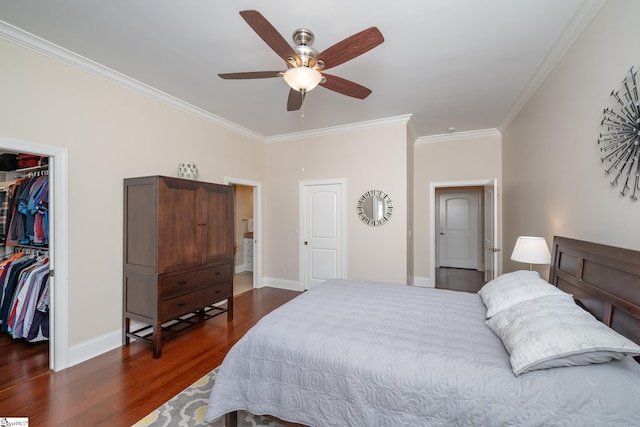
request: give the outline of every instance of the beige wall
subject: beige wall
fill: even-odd
[[[122,294],[122,182],[125,177],[162,174],[176,177],[177,164],[185,159],[197,161],[200,180],[221,183],[226,175],[256,181],[264,180],[264,144],[230,131],[161,102],[136,93],[27,49],[0,39],[0,95],[0,137],[68,149],[69,259],[68,291],[69,295],[69,345],[73,346],[119,330],[121,326]]]
[[[446,182],[471,182],[479,180],[489,180],[497,178],[499,190],[502,184],[501,162],[501,136],[497,131],[485,132],[454,134],[447,138],[439,138],[433,141],[423,137],[416,145],[414,153],[414,267],[416,284],[433,285],[435,278],[431,277],[430,252],[430,243],[433,238],[433,232],[430,228],[430,214],[432,207],[429,200],[430,184]],[[500,219],[500,196],[498,202],[498,216]]]
[[[222,183],[226,176],[263,183],[263,284],[299,281],[298,260],[299,181],[345,178],[347,191],[347,273],[349,278],[407,283],[412,273],[407,258],[413,248],[406,236],[411,215],[409,189],[411,138],[407,133],[407,120],[348,132],[268,145],[154,98],[146,96],[17,45],[0,39],[0,57],[4,58],[0,72],[0,138],[68,149],[68,186],[69,228],[58,232],[68,232],[68,290],[69,348],[78,347],[104,337],[119,340],[122,299],[122,181],[126,177],[161,174],[175,176],[179,161],[194,160],[199,166],[199,180]],[[374,228],[361,223],[354,212],[359,195],[373,188],[388,191],[394,202],[394,217],[386,226]]]
[[[563,236],[640,250],[640,203],[619,196],[619,188],[612,189],[609,184],[613,177],[605,175],[597,142],[604,108],[611,105],[610,91],[618,89],[632,64],[637,70],[640,63],[640,27],[637,22],[640,11],[640,2],[633,0],[607,1],[535,94],[503,133],[504,221],[505,271],[522,268],[522,264],[511,262],[508,256],[519,234],[545,236],[549,245],[554,235]],[[548,266],[541,266],[537,268],[545,276],[548,272]]]
[[[395,283],[407,284],[407,127],[406,123],[381,127],[268,144],[266,148],[267,182],[265,193],[264,214],[266,224],[263,236],[264,275],[265,284],[289,281],[293,285],[299,283],[300,235],[299,225],[300,207],[299,194],[301,181],[340,179],[346,180],[347,198],[346,249],[347,273],[348,279],[385,281]],[[380,189],[391,196],[394,207],[392,220],[380,227],[373,227],[363,224],[356,215],[356,203],[361,194],[371,189]]]
[[[429,183],[471,181],[497,178],[500,191],[499,215],[503,218],[502,252],[506,271],[522,267],[508,260],[515,238],[521,234],[543,235],[549,240],[556,234],[640,250],[637,222],[640,206],[611,189],[603,172],[596,141],[603,108],[610,105],[609,92],[617,87],[631,65],[640,66],[636,17],[640,15],[640,2],[629,0],[608,1],[540,88],[503,134],[465,135],[411,146],[413,138],[406,123],[310,137],[267,145],[214,123],[0,39],[0,94],[0,137],[68,149],[69,213],[69,345],[74,346],[121,329],[122,247],[122,178],[158,174],[175,176],[178,161],[196,160],[202,181],[222,182],[226,176],[263,183],[263,283],[299,281],[299,182],[343,178],[347,184],[347,272],[348,278],[408,283],[414,263],[415,280],[430,280]],[[374,228],[361,223],[355,213],[355,204],[361,193],[375,188],[388,192],[394,201],[394,217],[385,226]]]

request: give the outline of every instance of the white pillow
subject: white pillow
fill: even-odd
[[[498,313],[490,319],[486,320],[486,324],[499,336],[510,355],[510,361],[514,374],[518,375],[533,370],[607,362],[613,359],[620,359],[628,355],[640,355],[640,347],[631,341],[600,322],[586,311],[564,297],[546,296],[520,303]]]
[[[478,292],[482,299],[487,309],[486,317],[489,318],[493,316],[497,313],[518,303],[543,296],[556,295],[564,296],[573,302],[572,295],[561,290],[540,278],[538,273],[534,271],[519,270],[514,272],[504,274],[493,280],[485,284]]]

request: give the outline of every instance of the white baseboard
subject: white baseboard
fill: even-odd
[[[243,273],[241,272],[249,271],[253,271],[253,268],[251,267],[247,267],[246,263],[241,265],[236,265],[234,268],[234,274]]]
[[[263,277],[260,283],[261,287],[267,286],[282,289],[298,291],[303,291],[302,286],[299,281],[295,281],[283,279]]]
[[[414,280],[414,285],[420,287],[429,287],[434,288],[435,286],[435,281],[430,278],[426,277],[415,277]]]
[[[69,367],[86,361],[118,347],[122,346],[122,328],[115,331],[70,347],[68,360],[69,362]]]
[[[109,351],[123,346],[122,339],[123,330],[119,329],[112,332],[71,347],[69,350],[69,367],[83,362],[98,356]],[[147,323],[131,320],[130,330],[136,330],[148,325]],[[227,302],[223,300],[213,305],[221,305]],[[131,343],[137,339],[130,337]],[[183,317],[194,315],[189,314]]]

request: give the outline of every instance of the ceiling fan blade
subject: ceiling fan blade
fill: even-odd
[[[249,25],[267,44],[275,52],[286,62],[291,58],[295,60],[297,66],[301,66],[301,61],[294,50],[284,38],[266,19],[262,14],[255,10],[239,11],[240,14]]]
[[[324,62],[324,70],[337,66],[369,51],[383,42],[384,38],[379,30],[375,27],[370,27],[343,40],[321,52],[309,62],[309,67],[315,66],[316,62],[320,60]]]
[[[365,87],[351,81],[335,76],[322,73],[326,80],[324,83],[320,83],[320,85],[327,89],[334,91],[341,94],[360,99],[365,99],[372,91]]]
[[[250,72],[228,73],[218,74],[220,78],[227,79],[256,79],[263,78],[282,77],[282,71],[257,71],[255,72]]]
[[[290,89],[287,104],[287,111],[294,111],[299,110],[302,106],[305,95],[305,92],[299,92],[293,89]]]

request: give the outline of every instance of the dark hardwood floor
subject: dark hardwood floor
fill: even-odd
[[[476,270],[453,268],[436,268],[436,288],[456,290],[470,292],[476,292],[481,288],[484,283],[484,272]]]
[[[194,330],[166,342],[160,359],[153,359],[150,345],[134,341],[127,347],[118,348],[85,362],[55,373],[49,370],[48,342],[32,344],[13,340],[5,333],[0,334],[0,417],[28,417],[31,426],[130,426],[220,364],[231,347],[263,316],[296,296],[298,292],[265,287],[244,292],[234,298],[234,321],[228,325],[225,315],[214,318]],[[482,274],[473,270],[447,269],[437,269],[437,287],[475,292],[483,285]]]
[[[165,343],[161,359],[153,359],[150,345],[134,341],[127,347],[118,348],[85,362],[58,372],[48,370],[48,347],[47,343],[31,344],[11,340],[6,333],[0,334],[0,417],[28,417],[30,426],[130,426],[220,364],[234,343],[263,316],[296,296],[298,292],[265,287],[245,292],[234,298],[234,322],[227,324],[226,315],[219,316],[191,331]]]

